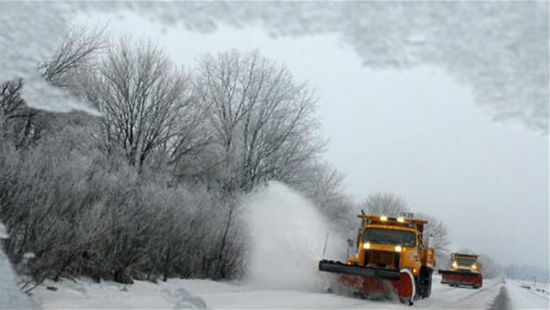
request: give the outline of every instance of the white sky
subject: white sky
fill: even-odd
[[[363,67],[360,60],[351,48],[342,44],[336,37],[327,35],[272,38],[260,28],[248,28],[240,29],[223,27],[209,34],[188,31],[182,28],[166,28],[132,15],[127,15],[123,18],[93,14],[79,16],[78,22],[95,25],[109,21],[108,28],[113,35],[128,35],[136,39],[150,39],[166,49],[175,62],[189,68],[200,55],[233,49],[249,52],[257,49],[264,55],[287,66],[299,81],[306,81],[319,94],[318,113],[324,135],[330,140],[325,158],[346,175],[345,189],[358,200],[375,191],[389,191],[403,196],[413,210],[434,214],[448,226],[456,249],[468,248],[491,255],[497,262],[535,265],[548,268],[549,235],[548,188],[548,137],[529,130],[517,123],[493,122],[483,108],[475,104],[469,86],[458,82],[438,67],[417,67],[405,70],[375,70]]]

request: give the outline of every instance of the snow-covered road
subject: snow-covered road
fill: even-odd
[[[411,309],[409,306],[391,301],[376,301],[309,290],[264,289],[247,284],[227,283],[204,280],[173,280],[165,282],[153,283],[138,281],[134,284],[126,286],[110,282],[96,283],[86,280],[75,282],[65,280],[61,283],[48,282],[35,290],[32,298],[46,309],[123,308],[172,309],[195,308],[226,309],[300,309],[311,308],[326,309],[331,308],[360,309]],[[439,283],[439,277],[434,277],[432,296],[428,299],[420,300],[415,303],[414,308],[439,309],[490,309],[502,286],[504,286],[511,301],[510,306],[514,309],[548,309],[550,296],[546,293],[537,292],[520,287],[519,283],[513,281],[503,282],[499,280],[486,280],[483,288],[477,290],[466,288],[453,288]],[[56,291],[48,290],[45,286],[56,286]]]

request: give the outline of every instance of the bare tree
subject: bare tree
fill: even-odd
[[[347,203],[339,193],[339,176],[335,170],[316,161],[324,142],[318,138],[313,114],[314,98],[305,85],[295,83],[287,70],[255,54],[228,53],[204,58],[199,67],[194,85],[188,88],[187,77],[174,67],[163,53],[151,45],[120,42],[111,46],[98,58],[102,44],[98,38],[69,37],[52,58],[40,67],[49,82],[87,100],[103,113],[96,121],[75,113],[60,115],[44,114],[53,130],[28,148],[20,150],[0,131],[0,219],[10,227],[10,237],[4,244],[5,251],[25,275],[31,275],[36,284],[46,278],[83,275],[131,283],[132,278],[155,280],[158,276],[166,279],[173,276],[227,278],[237,275],[242,271],[244,244],[241,218],[238,209],[240,195],[271,179],[300,184],[331,212]],[[24,81],[13,80],[0,87],[1,128],[21,115],[26,107],[19,94]],[[22,266],[28,252],[33,253],[35,258]],[[169,169],[173,169],[182,182],[175,182]],[[169,164],[157,170],[155,163],[163,161]],[[190,185],[189,177],[196,178],[199,182]],[[90,147],[99,142],[100,148]]]
[[[315,161],[301,167],[298,173],[295,174],[294,178],[290,180],[289,184],[294,186],[312,198],[317,197],[324,197],[328,199],[334,195],[340,193],[341,189],[341,183],[344,177],[333,167],[327,163]]]
[[[361,206],[367,213],[371,214],[380,215],[397,216],[404,212],[409,212],[406,201],[401,197],[392,193],[379,192],[370,195],[365,199]]]
[[[73,78],[92,70],[95,63],[93,59],[99,51],[105,48],[106,44],[102,30],[95,30],[89,31],[78,27],[74,27],[68,31],[59,47],[49,59],[38,66],[45,80],[57,87],[73,88],[75,85]]]
[[[131,45],[128,41],[122,40],[110,47],[98,73],[93,76],[86,91],[86,99],[104,114],[99,118],[101,125],[101,134],[98,138],[104,152],[108,154],[116,154],[120,152],[130,165],[140,168],[150,155],[160,148],[169,146],[173,144],[172,139],[176,136],[184,107],[188,106],[191,102],[187,86],[187,76],[180,71],[176,70],[165,54],[151,44],[143,44]]]
[[[315,99],[305,85],[296,83],[286,68],[277,65],[256,53],[241,55],[236,52],[221,53],[217,57],[205,56],[200,63],[195,85],[197,97],[208,110],[208,121],[212,136],[211,152],[216,155],[206,165],[215,169],[216,183],[227,192],[238,190],[250,191],[256,184],[269,179],[286,179],[298,167],[312,159],[320,150],[322,146],[315,137],[315,123],[312,117]]]
[[[328,163],[319,161],[313,161],[303,165],[294,171],[293,178],[285,182],[299,191],[313,201],[318,209],[340,229],[347,229],[354,225],[355,211],[354,204],[349,197],[345,194],[342,184],[344,177],[340,172]]]
[[[428,214],[423,213],[419,213],[415,216],[423,219],[428,221],[424,232],[425,240],[426,242],[430,237],[430,246],[434,248],[438,259],[448,256],[448,247],[450,243],[448,230],[445,224],[435,217]]]
[[[75,77],[91,69],[93,57],[104,45],[101,31],[87,31],[78,28],[74,28],[68,32],[60,46],[50,58],[39,66],[39,70],[46,81],[58,87],[71,88],[72,91],[76,91]],[[46,124],[43,116],[47,113],[29,107],[22,98],[20,94],[24,84],[23,79],[17,78],[0,84],[0,134],[9,136],[17,148],[24,148],[35,143],[40,138]]]
[[[9,117],[16,114],[17,110],[22,108],[25,104],[23,100],[20,95],[20,91],[23,86],[23,79],[14,79],[0,84],[0,109],[1,115],[5,117]]]
[[[24,84],[22,79],[14,79],[0,84],[0,135],[13,142],[16,148],[21,149],[33,144],[40,138],[43,125],[37,121],[37,117],[38,111],[27,106],[21,97],[20,92]]]
[[[207,55],[201,59],[194,80],[194,96],[201,106],[200,114],[205,116],[200,128],[207,135],[198,140],[203,142],[202,148],[194,148],[192,152],[178,150],[174,155],[178,175],[186,177],[190,176],[197,177],[211,188],[219,190],[224,207],[219,213],[224,215],[220,233],[212,243],[214,247],[213,255],[209,255],[205,261],[205,267],[213,277],[225,277],[228,269],[235,265],[237,255],[227,254],[240,252],[239,245],[235,243],[239,223],[237,217],[237,200],[240,193],[252,190],[257,185],[271,179],[284,180],[291,179],[298,168],[312,160],[322,147],[315,135],[316,126],[312,115],[315,99],[311,92],[305,85],[296,83],[286,68],[279,66],[255,53],[242,55],[236,52],[229,52],[213,56]]]

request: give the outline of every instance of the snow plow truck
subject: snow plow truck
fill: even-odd
[[[476,289],[482,287],[482,280],[481,265],[477,260],[479,255],[455,253],[452,253],[451,258],[450,265],[448,270],[438,270],[442,277],[441,283],[456,287],[461,286],[469,286]]]
[[[325,260],[319,261],[319,270],[340,274],[340,279],[344,287],[364,297],[370,298],[389,297],[397,297],[403,302],[408,302],[411,306],[415,299],[429,297],[431,292],[432,275],[435,264],[435,256],[434,249],[429,247],[424,241],[424,227],[428,222],[424,220],[401,217],[378,216],[361,214],[357,216],[363,221],[357,238],[356,251],[344,262]]]

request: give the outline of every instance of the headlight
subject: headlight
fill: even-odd
[[[398,246],[395,246],[395,252],[401,252],[402,251],[402,247],[400,245],[396,245]]]
[[[455,261],[452,262],[452,267],[455,268],[459,267],[458,266],[457,262]]]
[[[388,220],[387,216],[383,215],[381,215],[380,218],[381,221],[387,221]]]
[[[370,249],[370,244],[371,243],[367,242],[365,244],[364,242],[363,248],[366,249]]]
[[[401,223],[404,223],[404,217],[400,216],[401,217],[397,217],[397,221]]]
[[[471,265],[472,269],[477,269],[477,265],[475,263]]]

